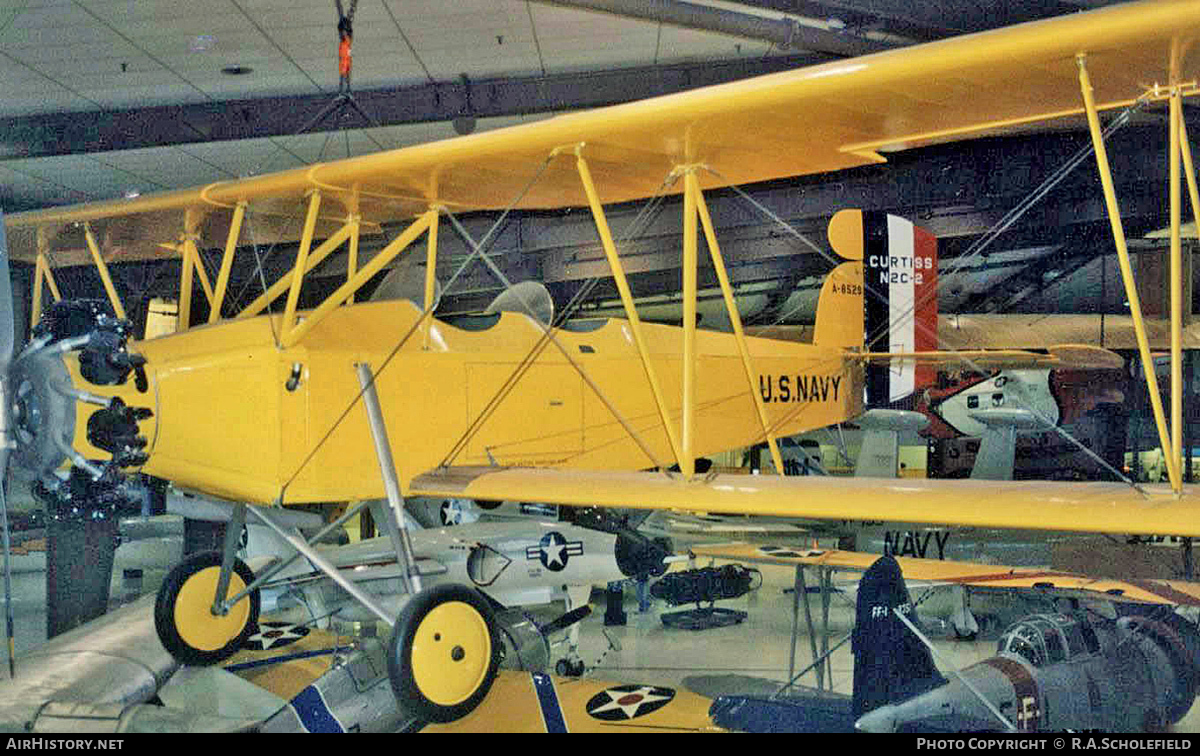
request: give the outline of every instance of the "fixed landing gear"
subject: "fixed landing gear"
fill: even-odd
[[[585,664],[581,659],[571,660],[565,658],[557,661],[555,667],[556,674],[562,677],[582,677],[585,672]]]
[[[210,551],[197,554],[183,561],[168,574],[157,596],[155,607],[156,630],[165,648],[177,659],[186,664],[200,666],[217,664],[236,653],[255,630],[261,605],[259,593],[256,589],[232,606],[225,615],[214,614],[213,609],[222,562],[221,551]],[[253,571],[239,559],[234,561],[226,597],[235,596],[254,580]]]
[[[397,619],[388,650],[389,677],[398,702],[416,717],[429,722],[451,722],[468,714],[484,699],[496,677],[501,658],[501,644],[496,634],[494,612],[485,599],[476,591],[461,585],[442,585],[423,591],[407,603]]]

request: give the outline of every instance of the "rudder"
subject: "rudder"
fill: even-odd
[[[898,563],[894,557],[886,554],[871,565],[861,579],[857,596],[856,619],[852,640],[854,667],[852,711],[855,719],[881,706],[898,702],[945,683],[945,678],[937,671],[930,652],[894,612],[899,611],[920,626]]]
[[[841,210],[829,221],[828,236],[832,248],[846,260],[831,272],[823,285],[818,302],[814,340],[817,345],[896,353],[937,349],[937,244],[934,235],[902,218],[881,211]],[[930,367],[907,364],[869,366],[867,373],[867,406],[884,406],[934,382],[935,370]]]

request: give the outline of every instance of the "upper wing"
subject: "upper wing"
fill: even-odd
[[[603,506],[777,516],[831,520],[871,520],[1095,533],[1182,535],[1200,535],[1200,522],[1195,491],[1188,486],[1178,498],[1162,487],[1150,487],[1146,496],[1126,484],[1029,481],[1007,482],[964,480],[935,480],[717,475],[691,481],[661,473],[519,468],[444,468],[415,477],[405,494],[473,498],[479,500],[522,500],[581,506]]]
[[[1145,603],[1200,606],[1200,584],[1182,581],[1133,579],[1127,580],[1100,579],[1076,574],[1035,568],[977,564],[908,557],[896,557],[906,579],[943,584],[955,584],[994,588],[1027,588],[1086,593],[1106,598]],[[693,546],[692,551],[695,555],[772,564],[825,566],[855,571],[865,570],[878,559],[880,555],[835,550],[803,549],[790,550],[739,543]]]
[[[587,203],[571,153],[582,144],[603,203],[655,196],[677,166],[701,164],[700,185],[707,188],[836,170],[884,161],[881,152],[1082,113],[1076,58],[1085,53],[1100,108],[1118,107],[1171,80],[1174,60],[1177,80],[1194,82],[1200,72],[1200,56],[1192,42],[1200,31],[1200,7],[1192,0],[1160,0],[1119,6],[622,105],[554,118],[532,124],[278,173],[135,199],[8,216],[14,259],[33,260],[37,227],[129,216],[105,234],[131,256],[164,253],[154,245],[175,240],[189,211],[227,222],[228,210],[239,202],[255,203],[255,212],[285,217],[315,188],[372,224],[411,216],[437,203],[458,210],[578,206]]]

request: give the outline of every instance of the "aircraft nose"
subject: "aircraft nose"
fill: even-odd
[[[896,731],[896,715],[892,706],[884,706],[865,714],[855,722],[855,731],[870,733],[891,733]]]

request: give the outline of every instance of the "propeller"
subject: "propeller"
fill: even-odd
[[[11,585],[11,547],[5,486],[6,474],[11,445],[10,434],[10,387],[8,383],[9,368],[12,361],[15,337],[12,295],[5,227],[0,210],[0,529],[2,533],[4,556],[5,621],[10,678],[15,677],[14,622]]]
[[[49,638],[105,612],[118,536],[118,509],[141,500],[141,495],[120,470],[146,462],[145,439],[138,435],[138,422],[150,416],[150,409],[127,406],[121,399],[102,396],[75,387],[62,356],[68,351],[78,351],[78,368],[84,380],[93,385],[123,384],[133,373],[138,391],[146,391],[145,359],[125,348],[133,327],[129,321],[115,316],[106,302],[95,300],[60,301],[48,308],[23,349],[16,353],[16,327],[5,228],[0,214],[0,480],[0,526],[5,554],[5,612],[11,674],[15,671],[11,582],[11,537],[6,489],[10,472],[20,471],[31,476],[31,492],[47,507],[47,634]],[[89,416],[86,432],[89,444],[112,455],[109,460],[88,459],[73,448],[78,401],[101,407]],[[64,478],[57,470],[68,460],[72,466]]]

